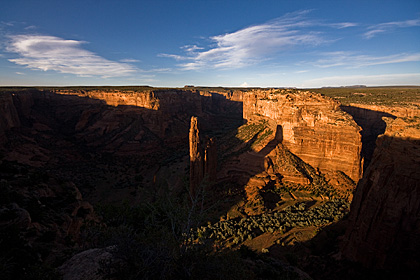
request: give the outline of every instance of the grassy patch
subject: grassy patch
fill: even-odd
[[[379,105],[406,105],[413,104],[413,102],[420,102],[420,87],[365,87],[361,88],[328,88],[312,89],[310,90],[337,99],[344,105],[348,105],[352,103],[360,104]]]

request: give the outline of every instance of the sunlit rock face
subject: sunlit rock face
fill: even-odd
[[[244,94],[243,101],[244,105],[243,110],[244,119],[251,121],[262,119],[267,119],[272,125],[276,126],[278,137],[289,150],[306,162],[328,175],[334,177],[335,172],[340,171],[344,173],[356,182],[362,177],[362,161],[360,153],[362,148],[360,128],[354,121],[351,116],[341,110],[339,102],[315,93],[299,91],[281,90],[257,90]]]
[[[377,139],[377,145],[371,162],[362,179],[357,186],[349,217],[350,222],[342,248],[343,256],[351,260],[359,262],[368,267],[390,269],[402,269],[407,268],[416,269],[420,267],[420,216],[420,122],[418,118],[412,118],[402,119],[398,118],[392,121],[388,118],[386,132]]]

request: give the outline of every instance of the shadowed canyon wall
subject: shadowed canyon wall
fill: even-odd
[[[4,138],[4,132],[13,127],[17,127],[24,123],[26,127],[31,127],[38,131],[58,131],[91,148],[96,148],[103,152],[125,156],[129,155],[140,156],[159,151],[164,147],[186,147],[191,115],[198,116],[201,121],[200,130],[206,134],[227,126],[236,127],[242,123],[242,117],[249,122],[265,119],[277,134],[276,141],[283,144],[293,153],[309,164],[333,178],[336,171],[342,171],[356,182],[361,176],[361,143],[360,128],[349,115],[340,110],[338,102],[314,93],[283,90],[256,90],[252,91],[228,90],[217,91],[182,89],[150,89],[137,92],[133,91],[103,90],[57,89],[53,90],[35,90],[23,93],[2,94],[1,105],[5,113],[0,122],[0,137]],[[41,157],[48,158],[46,151],[38,149]],[[10,159],[18,159],[20,155],[16,155]],[[25,163],[31,163],[28,158]],[[26,149],[36,148],[31,146]]]
[[[388,118],[385,134],[379,136],[373,158],[362,179],[357,186],[352,204],[349,218],[350,224],[346,233],[342,248],[343,255],[350,260],[360,262],[366,267],[386,269],[418,269],[420,265],[420,215],[420,124],[418,118],[392,120]]]
[[[0,104],[2,111],[0,122],[0,141],[6,142],[6,132],[13,128],[31,129],[40,133],[53,131],[69,136],[78,143],[83,143],[92,148],[97,148],[104,152],[121,155],[143,155],[167,147],[187,146],[190,121],[192,115],[198,116],[203,120],[202,131],[214,130],[234,122],[242,123],[242,95],[232,91],[218,93],[214,92],[168,89],[169,90],[152,90],[141,92],[110,92],[74,90],[56,90],[54,91],[33,89],[20,92],[1,93],[0,98]]]

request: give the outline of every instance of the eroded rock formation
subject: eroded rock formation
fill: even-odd
[[[114,254],[117,250],[116,246],[111,246],[104,248],[96,248],[87,250],[79,253],[75,255],[70,259],[66,261],[63,265],[58,268],[58,270],[62,275],[64,280],[79,280],[77,279],[96,280],[109,279],[107,273],[111,274],[113,272],[111,268],[117,265],[121,265],[122,260],[116,258]]]
[[[217,153],[216,142],[214,138],[206,137],[204,141],[201,141],[200,138],[198,124],[198,118],[193,116],[191,119],[191,123],[189,135],[190,159],[190,194],[194,197],[200,185],[203,181],[204,178],[208,181],[216,181],[217,161]]]
[[[378,138],[376,148],[371,163],[357,187],[352,204],[349,218],[350,224],[346,234],[342,249],[343,255],[350,260],[362,263],[365,267],[388,269],[403,269],[407,268],[416,269],[420,268],[420,216],[420,123],[418,118],[387,120],[388,124],[385,133]]]
[[[198,121],[196,117],[191,117],[191,126],[189,134],[190,159],[190,194],[194,194],[196,189],[202,181],[204,175],[203,160],[203,156],[201,152],[201,147],[200,143],[198,125]]]
[[[362,148],[360,128],[348,114],[340,110],[338,102],[330,98],[324,97],[319,94],[308,92],[299,92],[284,90],[257,90],[244,94],[244,119],[251,121],[266,119],[277,132],[283,143],[290,151],[315,168],[319,168],[322,172],[333,177],[335,172],[342,171],[356,182],[361,178],[362,172],[361,157],[360,153]]]

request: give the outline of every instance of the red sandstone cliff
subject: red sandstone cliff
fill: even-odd
[[[350,222],[342,248],[343,255],[350,260],[362,263],[365,267],[391,269],[402,269],[407,268],[418,269],[420,265],[420,216],[420,123],[418,118],[396,119],[395,121],[387,120],[388,124],[385,134],[380,136],[377,141],[377,145],[371,162],[362,179],[357,186],[349,217]]]
[[[342,171],[356,182],[361,178],[362,172],[361,157],[360,153],[362,146],[361,141],[360,128],[348,114],[340,110],[338,102],[319,94],[308,92],[281,90],[258,90],[244,94],[244,118],[251,122],[256,120],[265,119],[272,125],[282,142],[290,151],[315,168],[319,168],[323,172],[330,175],[337,171]]]

